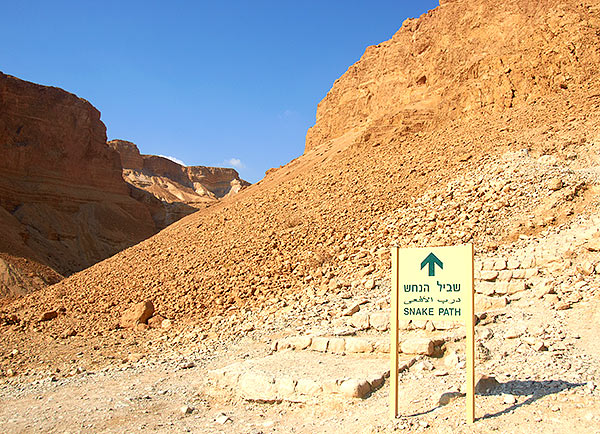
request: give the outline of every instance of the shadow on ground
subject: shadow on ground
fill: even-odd
[[[477,392],[476,395],[481,396],[498,396],[506,394],[510,394],[516,396],[527,396],[528,398],[521,402],[517,402],[498,412],[491,414],[487,414],[475,420],[482,420],[494,418],[511,412],[520,407],[529,405],[537,400],[546,396],[585,385],[585,383],[573,383],[561,380],[528,381],[512,380],[504,383],[499,383],[494,387],[484,392]],[[418,417],[432,412],[442,407],[452,399],[458,397],[465,397],[464,393],[454,392],[448,394],[448,400],[445,404],[441,404],[426,411],[404,416],[405,417]]]
[[[585,385],[585,383],[576,383],[560,380],[528,381],[512,380],[504,383],[501,383],[496,387],[484,393],[478,393],[478,395],[489,396],[508,394],[519,396],[527,396],[528,398],[521,402],[517,402],[498,412],[491,414],[487,414],[477,420],[482,420],[494,418],[511,412],[520,407],[529,405],[537,400],[546,396]]]

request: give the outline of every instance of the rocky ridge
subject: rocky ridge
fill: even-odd
[[[165,209],[166,221],[161,221],[155,217],[161,229],[182,217],[196,211],[197,208],[203,208],[226,196],[235,194],[251,184],[241,179],[235,169],[200,166],[183,166],[164,157],[151,155],[142,155],[134,143],[122,140],[110,140],[107,145],[120,154],[124,180],[134,188],[149,193],[160,201]]]

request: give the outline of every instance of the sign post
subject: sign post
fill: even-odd
[[[464,321],[466,326],[467,386],[467,423],[474,423],[474,287],[473,244],[456,246],[423,248],[392,248],[392,284],[390,328],[391,332],[390,397],[390,416],[395,419],[398,414],[397,408],[398,400],[398,324],[400,319],[407,320],[417,319],[422,320]]]
[[[398,276],[398,248],[392,248],[392,252],[391,256],[392,260],[392,283],[391,306],[390,331],[391,338],[390,353],[390,415],[393,420],[398,416],[398,370],[399,366],[398,345],[399,314],[398,303],[398,285],[399,281]]]

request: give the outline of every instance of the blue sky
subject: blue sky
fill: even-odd
[[[33,82],[60,87],[88,100],[101,111],[109,139],[118,138],[135,142],[143,153],[172,156],[190,165],[236,166],[242,177],[253,183],[261,179],[268,168],[281,166],[303,153],[306,130],[315,123],[316,107],[338,77],[362,56],[366,47],[390,39],[407,17],[417,17],[438,5],[437,1],[406,2],[396,1],[232,1],[216,2],[194,1],[24,1],[2,4],[2,25],[0,29],[0,71]]]

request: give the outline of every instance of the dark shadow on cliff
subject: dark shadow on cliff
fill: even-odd
[[[171,224],[186,216],[198,211],[198,208],[193,207],[182,202],[176,202],[170,203],[159,199],[150,193],[144,190],[128,184],[130,191],[130,196],[147,207],[155,224],[157,232],[165,228]]]

